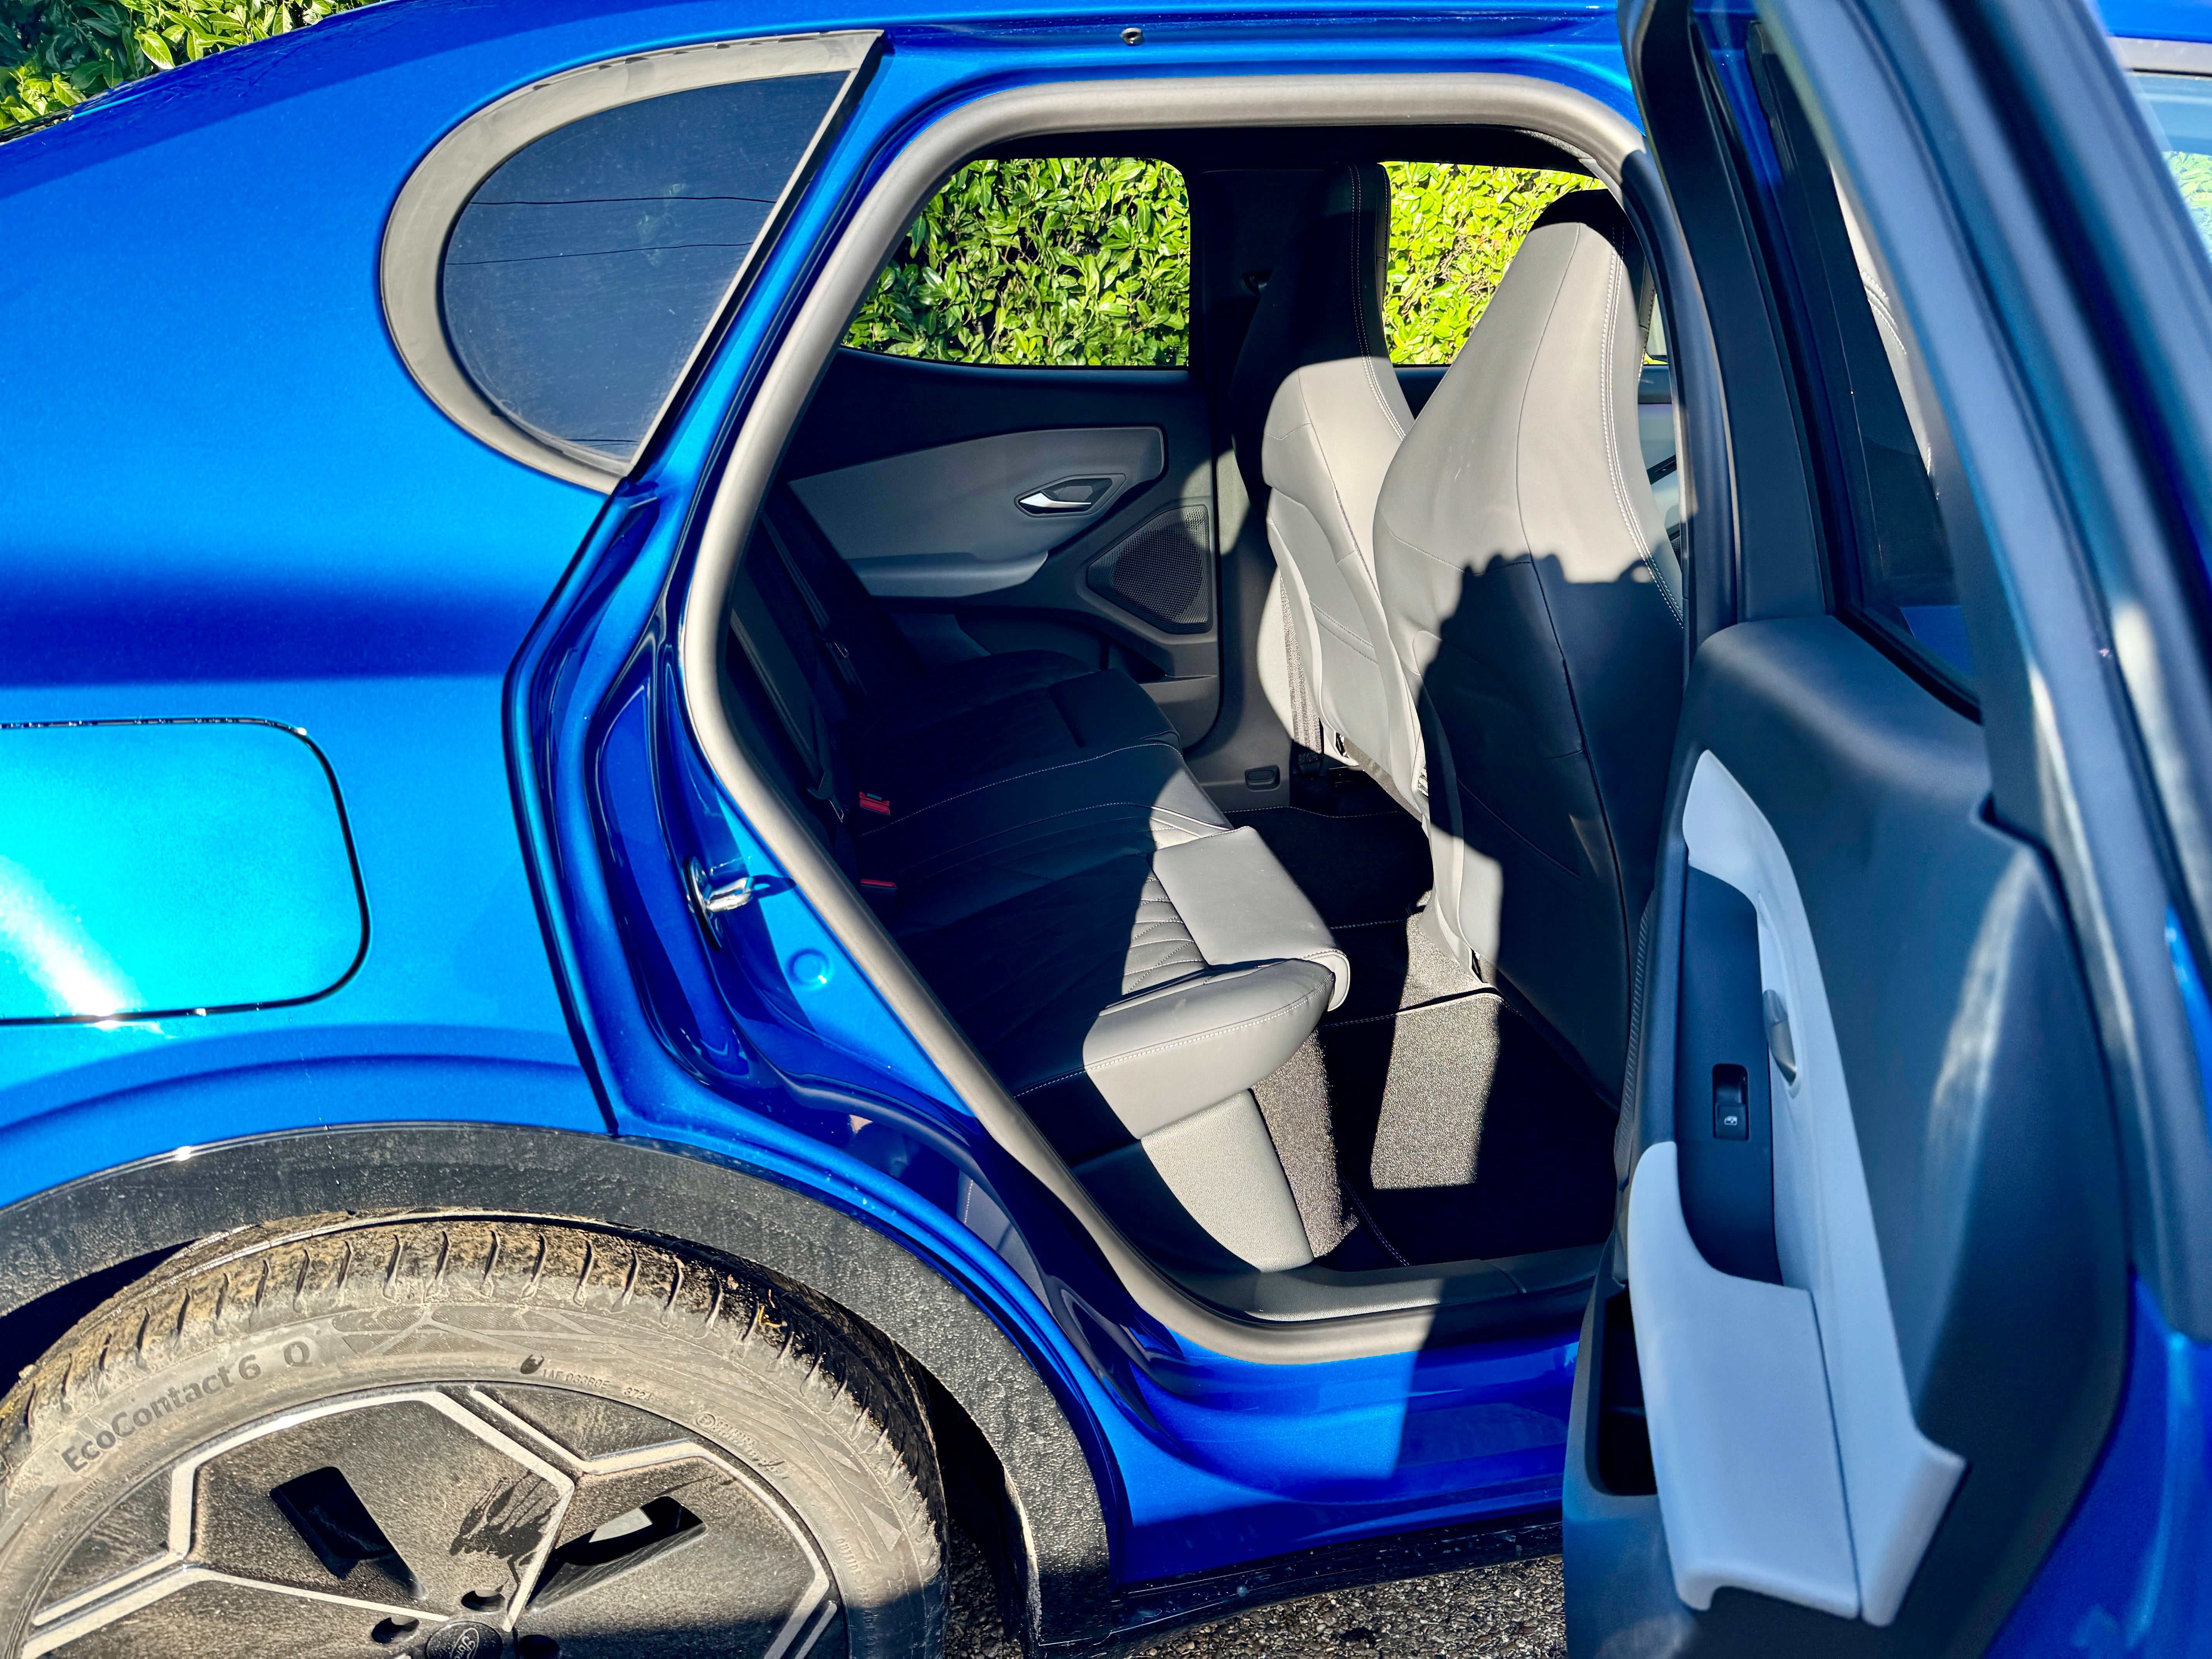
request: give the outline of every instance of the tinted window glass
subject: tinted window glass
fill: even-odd
[[[979,161],[962,168],[920,215],[852,324],[846,343],[856,348],[947,362],[1047,366],[1178,366],[1187,362],[1190,291],[1189,210],[1182,176],[1167,163],[1127,158]]]
[[[1570,191],[1601,187],[1594,177],[1563,172],[1443,162],[1385,162],[1392,197],[1389,262],[1382,308],[1389,355],[1395,362],[1409,365],[1447,365],[1455,359],[1525,236],[1547,205]]]
[[[2212,77],[2139,72],[2131,77],[2159,132],[2169,168],[2209,249],[2212,247]]]
[[[1965,488],[1908,319],[1898,304],[1881,257],[1838,171],[1821,148],[1779,64],[1755,50],[1752,64],[1770,120],[1777,183],[1771,201],[1780,249],[1791,267],[1797,349],[1817,450],[1825,452],[1832,569],[1838,609],[1949,689],[1971,696],[1972,672],[1942,501],[1948,492]]]
[[[441,298],[454,354],[485,397],[520,426],[554,444],[623,462],[633,457],[726,295],[783,189],[801,162],[845,76],[829,73],[746,82],[678,92],[601,112],[556,130],[519,152],[484,180],[455,223],[444,257]]]

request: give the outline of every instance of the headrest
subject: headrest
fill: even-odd
[[[1380,305],[1389,243],[1390,193],[1387,175],[1379,163],[1330,166],[1310,191],[1268,276],[1238,357],[1231,387],[1231,432],[1240,469],[1255,503],[1265,495],[1261,453],[1269,410],[1282,380],[1299,366],[1358,356],[1388,359]]]

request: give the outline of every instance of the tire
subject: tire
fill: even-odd
[[[262,1652],[325,1659],[597,1659],[729,1654],[778,1659],[933,1659],[942,1644],[944,1506],[933,1451],[915,1390],[896,1352],[852,1321],[748,1274],[635,1239],[576,1227],[474,1217],[382,1223],[336,1217],[233,1234],[192,1247],[85,1319],[0,1399],[0,1654],[14,1659],[163,1659]]]

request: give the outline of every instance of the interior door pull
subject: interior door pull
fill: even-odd
[[[1797,1062],[1787,1006],[1778,992],[1770,988],[1764,991],[1763,1006],[1770,1051],[1786,1083],[1795,1084],[1797,1075]]]
[[[1100,502],[1111,489],[1115,480],[1108,477],[1090,476],[1065,478],[1018,498],[1018,505],[1031,514],[1085,513]]]

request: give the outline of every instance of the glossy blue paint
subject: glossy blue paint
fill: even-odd
[[[2203,1543],[2212,1534],[2212,1350],[2170,1328],[2149,1289],[2138,1278],[2132,1285],[2128,1373],[2118,1410],[2096,1468],[2065,1527],[1989,1651],[1991,1659],[2023,1659],[2050,1653],[2081,1653],[2096,1659],[2212,1654],[2212,1559]],[[2179,916],[2169,908],[2165,936],[2198,1060],[2208,1115],[2212,1106],[2212,1002]]]
[[[516,836],[501,711],[503,678],[516,650],[604,503],[595,495],[524,470],[458,431],[416,390],[392,355],[378,309],[374,263],[384,216],[408,169],[458,112],[529,70],[531,46],[495,44],[505,25],[450,27],[398,5],[157,78],[71,120],[0,149],[0,244],[43,252],[11,264],[0,313],[16,337],[54,342],[73,364],[37,412],[0,434],[0,558],[9,587],[0,617],[0,722],[256,720],[303,732],[328,762],[344,803],[372,931],[367,955],[338,991],[295,1006],[0,1032],[0,1200],[185,1144],[321,1123],[437,1118],[605,1126],[567,1029]]]
[[[366,946],[367,922],[340,805],[321,757],[299,734],[261,721],[88,723],[0,729],[0,1021],[160,1013],[301,1001],[332,991],[351,971]]]
[[[2212,9],[2199,0],[2097,0],[2096,9],[2110,33],[2121,38],[2212,42]]]
[[[984,0],[949,16],[927,0],[795,0],[754,6],[551,0],[520,12],[459,0],[395,0],[133,87],[0,150],[0,242],[43,252],[10,269],[0,312],[16,336],[69,342],[72,374],[0,440],[0,549],[10,601],[0,616],[0,721],[252,719],[304,731],[328,761],[346,805],[372,928],[367,956],[337,991],[297,1006],[0,1031],[0,1201],[185,1144],[329,1122],[484,1119],[645,1133],[726,1156],[877,1226],[991,1310],[1062,1402],[1094,1467],[1125,1583],[1218,1567],[1331,1541],[1542,1509],[1556,1501],[1575,1345],[1571,1329],[1308,1368],[1259,1367],[1190,1348],[1134,1307],[1049,1195],[988,1139],[796,890],[771,891],[739,916],[732,950],[708,951],[678,885],[682,860],[781,875],[706,773],[683,721],[668,633],[688,573],[696,505],[762,361],[859,190],[915,125],[981,91],[1042,77],[1457,68],[1548,75],[1632,113],[1608,3],[1407,4],[1387,14],[1292,0],[1261,14],[1218,0],[1149,19],[1141,56],[1120,43],[1121,16],[1037,14],[1030,0]],[[549,72],[635,51],[744,33],[884,26],[893,45],[679,411],[611,501],[532,472],[460,433],[410,381],[382,330],[374,269],[384,215],[414,163],[465,114]]]
[[[776,887],[783,875],[711,780],[684,726],[670,635],[689,566],[685,502],[696,498],[771,339],[804,284],[818,245],[900,136],[930,112],[1011,79],[1131,73],[1127,51],[1106,31],[1024,35],[1017,78],[1005,42],[964,32],[894,28],[891,50],[708,366],[690,405],[618,501],[526,658],[513,712],[517,746],[544,758],[526,806],[587,1047],[620,1128],[698,1144],[824,1193],[898,1232],[1006,1322],[1079,1423],[1108,1501],[1118,1577],[1127,1583],[1204,1570],[1349,1538],[1545,1509],[1556,1502],[1575,1346],[1574,1331],[1310,1367],[1252,1365],[1189,1347],[1140,1311],[1097,1262],[1059,1206],[990,1142],[894,1023],[881,1000],[788,884],[726,918],[728,949],[708,950],[687,908],[677,872],[692,856],[720,878],[744,870]],[[1609,21],[1472,30],[1448,45],[1376,30],[1358,46],[1364,67],[1520,68],[1558,75],[1629,106]],[[1206,20],[1148,31],[1146,69],[1158,74],[1291,68],[1346,48],[1304,30]],[[808,952],[827,967],[793,971]]]
[[[2212,1533],[2212,1350],[2169,1328],[2150,1292],[2137,1280],[2132,1298],[2130,1368],[2121,1407],[2098,1467],[2042,1568],[1989,1650],[1992,1659],[2025,1659],[2046,1654],[2081,1654],[2097,1659],[2156,1655],[2161,1659],[2212,1654],[2212,1558],[2203,1542]]]

